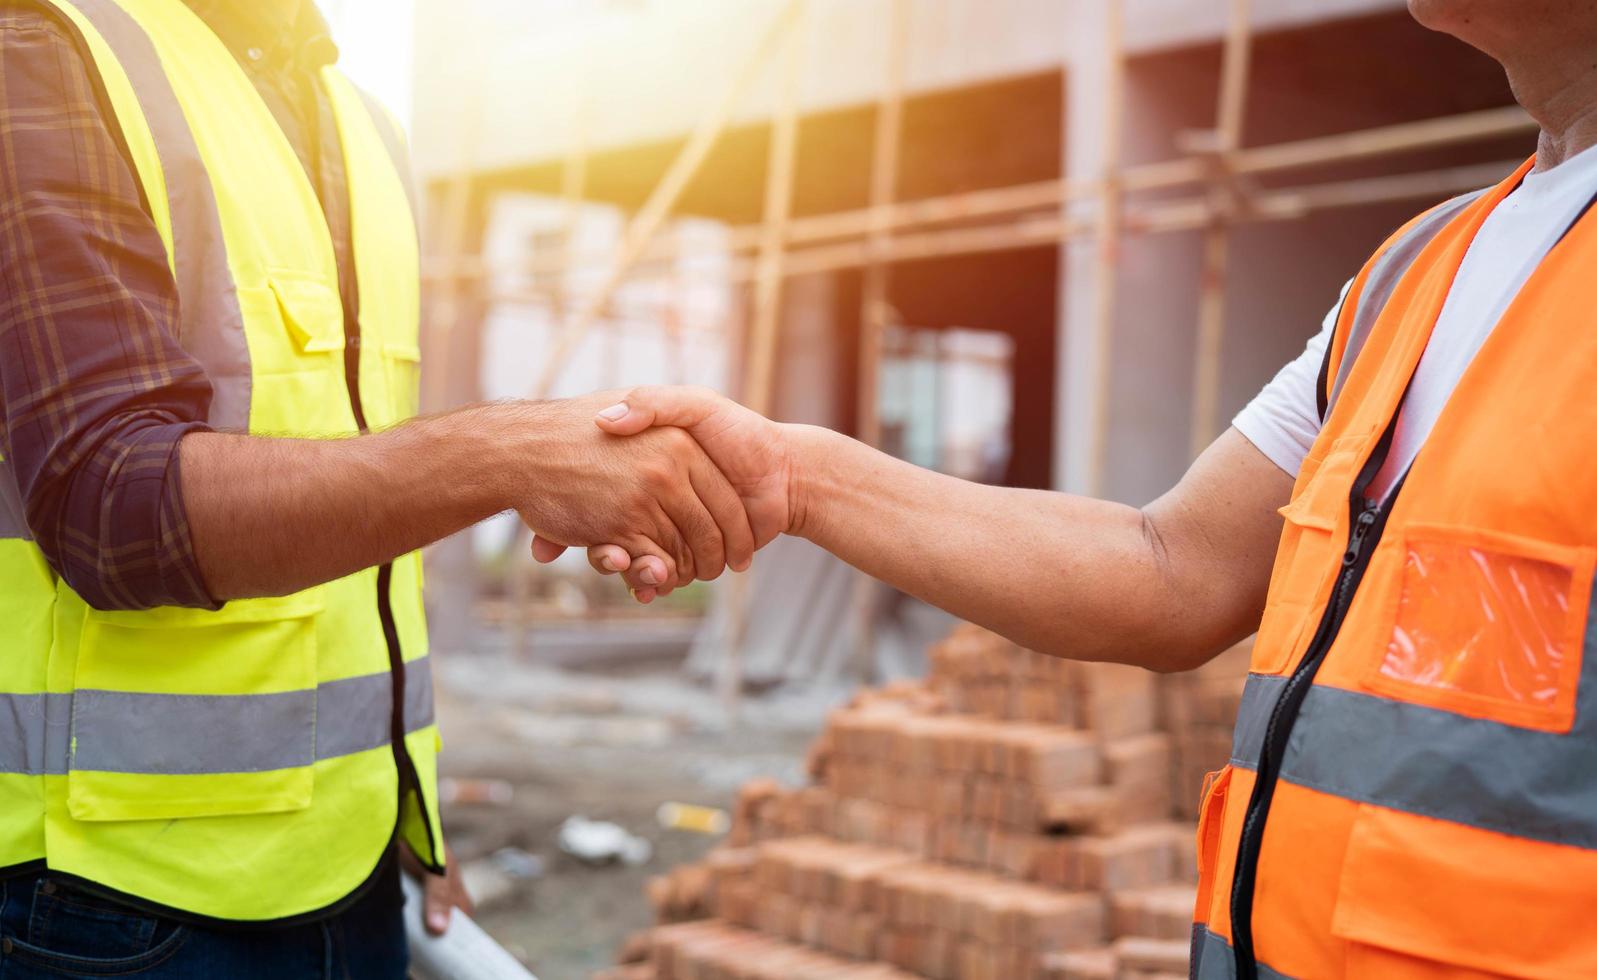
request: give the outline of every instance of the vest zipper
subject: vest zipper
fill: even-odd
[[[1305,654],[1293,672],[1272,710],[1259,756],[1256,778],[1244,818],[1230,900],[1232,940],[1237,980],[1257,980],[1257,963],[1254,952],[1251,922],[1258,863],[1266,821],[1293,726],[1316,675],[1336,637],[1370,561],[1407,472],[1394,485],[1382,504],[1371,504],[1363,494],[1387,457],[1403,399],[1358,476],[1349,495],[1351,528],[1332,595]]]
[[[406,694],[406,676],[402,648],[392,607],[392,561],[379,565],[376,587],[376,605],[387,653],[391,680],[390,737],[397,781],[396,828],[404,821],[406,793],[415,793],[418,811],[427,829],[435,859],[441,856],[441,837],[428,819],[420,782],[405,742],[406,728],[404,714]],[[358,314],[358,294],[344,297],[344,330],[346,341],[344,353],[345,381],[354,420],[360,434],[368,434],[370,430],[364,410],[360,381],[360,363],[362,339]],[[418,860],[429,869],[440,870],[442,862],[417,854]],[[352,281],[347,292],[356,293]]]

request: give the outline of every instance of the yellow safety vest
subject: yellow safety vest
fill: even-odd
[[[355,892],[374,872],[397,831],[434,868],[443,862],[436,807],[436,750],[419,553],[291,595],[229,602],[219,611],[167,607],[140,611],[102,611],[90,607],[54,574],[26,533],[14,475],[0,465],[0,868],[41,865],[154,906],[225,920],[279,921],[326,909]],[[168,254],[180,295],[182,345],[205,366],[215,388],[211,424],[261,434],[348,435],[358,430],[345,368],[346,334],[331,237],[317,196],[289,142],[233,56],[203,21],[179,0],[49,0],[76,29],[98,72]],[[369,427],[378,429],[415,414],[418,388],[418,247],[398,128],[337,70],[323,71],[347,169],[359,308],[359,400]]]

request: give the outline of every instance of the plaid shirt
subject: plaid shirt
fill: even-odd
[[[184,510],[177,445],[184,434],[206,430],[212,387],[202,367],[179,344],[179,300],[167,256],[97,75],[69,29],[39,6],[0,2],[0,450],[17,482],[29,531],[52,567],[90,604],[99,608],[146,608],[161,605],[217,607],[201,578]],[[319,192],[332,232],[349,322],[354,295],[347,198],[335,124],[315,70],[337,56],[319,14],[309,5],[296,25],[271,24],[269,3],[192,2],[233,51],[294,146]]]

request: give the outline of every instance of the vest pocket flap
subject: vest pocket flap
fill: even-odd
[[[89,612],[84,621],[76,666],[66,755],[54,768],[66,771],[68,810],[74,819],[85,821],[143,820],[279,812],[301,809],[310,805],[317,725],[316,640],[317,595],[315,591],[277,599],[236,601],[218,610],[160,609],[137,613]]]
[[[337,291],[318,279],[297,273],[274,271],[269,274],[269,286],[276,299],[285,324],[301,351],[308,353],[343,350],[345,345],[342,303]]]
[[[395,341],[388,341],[383,344],[382,349],[384,355],[392,359],[406,362],[419,363],[421,359],[421,353],[418,344]]]
[[[1308,482],[1295,491],[1289,503],[1279,509],[1278,513],[1289,522],[1300,527],[1311,528],[1329,532],[1334,530],[1339,516],[1346,514],[1349,508],[1348,498],[1359,451],[1358,440],[1344,437],[1335,442]]]
[[[1455,823],[1361,804],[1344,861],[1332,923],[1332,934],[1349,941],[1349,976],[1416,975],[1415,958],[1438,964],[1524,977],[1597,977],[1597,945],[1591,941],[1591,915],[1597,878],[1597,852],[1508,836]]]

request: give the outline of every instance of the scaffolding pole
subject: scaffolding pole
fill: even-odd
[[[802,71],[807,51],[807,1],[798,0],[785,45],[781,95],[771,130],[765,189],[762,235],[754,283],[754,311],[747,339],[743,394],[745,402],[756,411],[767,415],[771,412],[784,269],[786,231],[791,215],[798,140],[799,100]],[[743,649],[746,641],[752,591],[750,573],[732,574],[728,597],[727,640],[716,682],[729,725],[738,722],[743,684]]]
[[[856,434],[862,442],[880,449],[882,438],[879,390],[884,332],[891,312],[888,295],[890,268],[888,257],[892,234],[888,218],[896,193],[902,130],[902,111],[910,26],[910,0],[892,0],[885,84],[875,114],[860,312],[856,399]],[[860,572],[856,577],[852,608],[855,623],[856,661],[863,677],[869,674],[875,636],[875,615],[880,586],[872,577]]]
[[[1229,26],[1223,49],[1215,129],[1210,148],[1215,170],[1209,193],[1212,202],[1210,222],[1204,233],[1191,415],[1190,454],[1194,458],[1216,438],[1229,252],[1231,216],[1238,203],[1237,189],[1231,169],[1233,155],[1240,147],[1244,120],[1251,45],[1248,0],[1231,0]]]
[[[1119,258],[1122,215],[1121,167],[1125,62],[1123,38],[1123,0],[1109,0],[1106,6],[1104,47],[1107,66],[1104,85],[1103,161],[1096,228],[1097,233],[1093,291],[1093,393],[1092,426],[1087,469],[1089,494],[1100,498],[1106,491],[1106,463],[1112,369],[1111,354],[1116,309],[1115,296]]]

